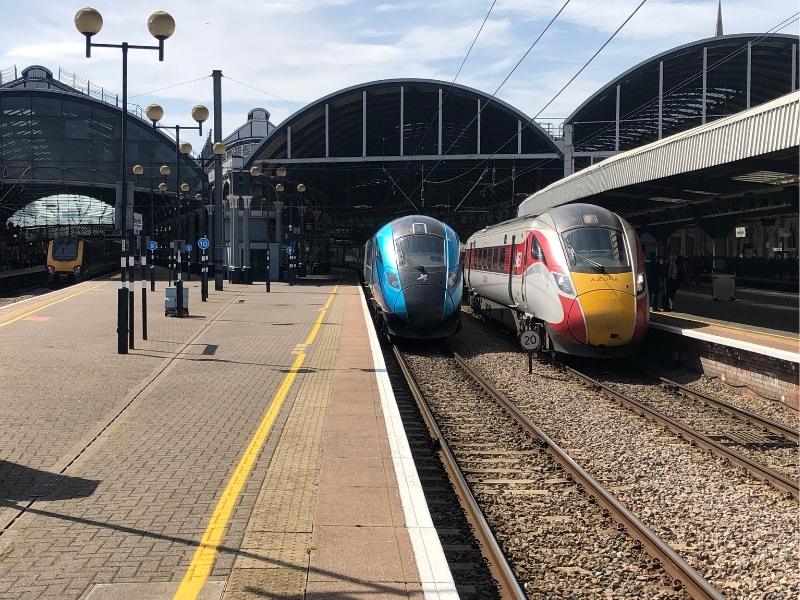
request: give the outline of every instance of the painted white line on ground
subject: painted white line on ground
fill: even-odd
[[[726,346],[783,360],[796,363],[800,363],[800,353],[792,352],[741,340],[721,336],[700,331],[693,328],[686,328],[658,323],[650,321],[650,327],[656,329],[661,330],[680,335]]]
[[[416,468],[394,394],[389,380],[377,335],[362,291],[360,296],[364,318],[366,322],[383,414],[406,525],[409,534],[422,587],[426,600],[458,600],[459,596],[439,538],[433,523]]]

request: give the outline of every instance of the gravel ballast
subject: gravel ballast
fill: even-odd
[[[453,359],[436,350],[418,351],[407,353],[407,359],[439,425],[519,581],[529,598],[607,597],[622,598],[686,598],[685,590],[672,588],[671,579],[660,567],[652,564],[648,556],[575,484],[538,443],[519,427],[513,419],[462,372]]]
[[[462,354],[585,468],[610,489],[658,535],[679,552],[695,568],[729,598],[794,598],[800,594],[797,502],[711,454],[694,447],[665,430],[582,385],[557,368],[545,362],[534,361],[534,375],[527,375],[527,358],[508,337],[476,319],[464,315],[462,332],[451,340],[451,347]]]

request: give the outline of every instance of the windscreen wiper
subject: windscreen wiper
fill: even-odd
[[[582,254],[577,252],[572,245],[568,240],[564,240],[567,247],[573,256],[579,258],[583,260],[588,264],[592,266],[595,270],[601,273],[606,273],[605,267],[600,263]]]

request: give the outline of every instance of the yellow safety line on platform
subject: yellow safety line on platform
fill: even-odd
[[[18,316],[3,322],[0,322],[0,328],[4,327],[45,309],[74,297],[102,286],[105,282],[93,286],[48,303],[35,309],[26,312]]]
[[[751,335],[762,336],[768,336],[780,339],[794,341],[798,335],[789,332],[785,335],[766,332],[758,330],[752,330],[718,322],[710,321],[679,315],[660,313],[655,313],[660,317],[666,317],[678,320],[682,320],[699,323],[709,326],[714,326],[743,332]]]
[[[286,398],[306,357],[305,351],[301,350],[297,355],[283,381],[274,396],[267,412],[247,446],[212,515],[188,569],[174,596],[174,600],[195,600],[200,592],[212,569],[218,548],[222,541],[230,518],[240,493],[248,478],[257,458],[268,438],[270,432]],[[319,331],[325,315],[339,287],[338,283],[332,289],[303,345],[305,348],[312,343]]]

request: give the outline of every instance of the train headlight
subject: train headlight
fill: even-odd
[[[636,293],[639,294],[643,292],[645,288],[645,277],[644,273],[640,272],[636,276]]]
[[[453,288],[457,286],[459,282],[460,278],[459,275],[459,271],[455,271],[451,272],[448,278],[448,286],[449,288]]]
[[[563,293],[571,296],[574,295],[574,290],[569,277],[567,274],[553,272],[553,277],[557,286]]]
[[[80,274],[81,268],[79,265],[73,268],[73,272],[77,275],[78,274]]]
[[[400,290],[400,283],[398,278],[396,274],[387,271],[386,274],[387,280],[390,286],[396,289]]]

